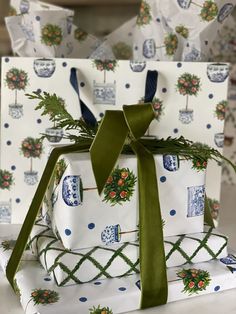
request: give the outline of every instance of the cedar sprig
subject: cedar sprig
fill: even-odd
[[[50,94],[46,92],[41,93],[37,92],[32,92],[34,93],[25,95],[30,99],[39,100],[39,102],[35,109],[36,110],[42,109],[42,115],[49,115],[49,120],[56,124],[56,128],[65,128],[65,130],[77,130],[79,135],[68,134],[70,133],[64,135],[64,138],[68,139],[75,142],[80,142],[86,139],[93,139],[97,130],[97,126],[93,127],[88,125],[82,118],[77,120],[74,119],[66,109],[64,104],[59,97],[55,94]]]

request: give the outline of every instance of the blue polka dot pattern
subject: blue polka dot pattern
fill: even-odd
[[[161,22],[160,18],[157,18],[156,20],[159,24]]]
[[[7,57],[4,59],[6,63],[9,62],[9,58]]]
[[[211,128],[211,124],[207,124],[206,126],[208,130],[209,129]]]
[[[214,291],[216,292],[220,290],[220,286],[218,285],[219,286],[215,286]]]
[[[100,113],[99,116],[102,118],[104,115],[104,113]]]
[[[16,200],[16,203],[20,203],[20,198],[16,198],[15,202]]]
[[[83,83],[82,81],[80,84],[81,87],[84,87],[85,85],[84,81]]]
[[[5,128],[8,128],[9,126],[8,122],[7,124],[6,122],[4,125]]]
[[[167,92],[167,89],[166,88],[162,88],[162,92],[165,93]]]
[[[6,143],[9,147],[12,143],[9,139]]]
[[[136,46],[133,48],[137,51],[138,50],[138,46]]]
[[[208,45],[208,41],[206,39],[205,44],[206,45]]]
[[[37,16],[35,17],[36,21],[40,21],[41,18],[39,17],[41,16]]]
[[[180,63],[177,63],[177,67],[180,68],[182,67],[182,63],[178,62]]]
[[[67,236],[71,235],[71,230],[69,229],[65,229],[65,233]]]
[[[161,176],[160,179],[160,180],[162,183],[166,182],[166,177],[165,176]]]
[[[64,67],[68,66],[67,65],[67,62],[63,62],[62,65]]]
[[[214,94],[210,94],[208,95],[209,99],[213,99],[214,96],[212,95]]]
[[[11,170],[14,170],[12,171],[16,170],[16,166],[14,165],[12,165],[11,168]]]
[[[178,128],[176,128],[172,131],[175,133],[178,133],[179,132]]]
[[[127,89],[130,88],[130,84],[128,82],[125,86]]]
[[[89,225],[88,223],[88,229],[92,230],[93,229],[95,228],[95,224],[94,223],[90,223]]]
[[[37,123],[39,124],[43,122],[42,121],[41,119],[37,119]]]
[[[82,302],[86,302],[87,300],[87,298],[86,297],[83,297],[79,298],[79,301]]]
[[[125,287],[121,287],[117,290],[121,291],[125,291],[127,289]]]
[[[102,284],[102,283],[98,281],[93,283],[95,284],[93,285],[97,285],[97,286]]]
[[[131,31],[130,33],[129,31],[128,36],[132,36],[133,35]]]
[[[175,216],[176,214],[176,210],[172,209],[170,212],[170,216]]]
[[[39,93],[43,92],[42,91],[39,87],[36,92]]]
[[[51,278],[50,277],[46,277],[45,276],[44,281],[51,281]]]

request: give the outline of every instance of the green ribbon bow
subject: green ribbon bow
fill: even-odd
[[[167,284],[166,265],[163,238],[163,230],[158,191],[155,162],[153,155],[142,143],[140,140],[145,133],[150,123],[155,117],[154,112],[151,105],[134,105],[130,106],[123,106],[123,111],[107,111],[97,133],[90,150],[91,159],[98,190],[101,193],[108,178],[116,164],[118,158],[128,137],[131,147],[137,157],[138,165],[139,201],[139,226],[140,234],[139,238],[140,246],[140,262],[141,294],[142,292],[141,305],[142,309],[167,303],[168,282]]]

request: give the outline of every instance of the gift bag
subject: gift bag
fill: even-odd
[[[102,62],[98,60],[51,59],[25,58],[2,58],[2,97],[1,120],[1,167],[2,171],[1,200],[2,223],[7,216],[7,221],[21,222],[31,201],[49,153],[51,143],[55,146],[68,143],[65,130],[59,128],[51,122],[47,116],[41,116],[42,111],[34,109],[39,101],[29,99],[25,94],[35,91],[53,93],[60,97],[70,115],[76,118],[82,115],[86,118],[94,117],[98,120],[103,117],[105,110],[112,110],[119,109],[124,104],[141,103],[145,101],[152,101],[157,118],[150,126],[148,133],[163,138],[170,136],[177,137],[182,135],[191,140],[205,143],[221,151],[223,143],[224,114],[226,104],[228,64],[196,63],[135,62],[119,61]],[[207,178],[207,196],[213,199],[219,199],[221,168],[215,165],[209,168]],[[162,180],[168,180],[168,175],[175,172],[171,167]],[[43,144],[38,140],[43,134],[47,135]]]
[[[66,57],[87,58],[100,42],[98,39],[73,24],[74,11],[51,5],[36,0],[32,1],[25,0],[21,1],[17,0],[11,0],[11,16],[5,18],[7,28],[10,36],[13,52],[18,55],[24,57],[43,57],[47,58],[54,57]]]

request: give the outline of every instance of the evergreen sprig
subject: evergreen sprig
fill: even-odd
[[[65,128],[65,130],[74,130],[78,131],[79,135],[68,134],[64,135],[64,138],[68,139],[75,142],[80,142],[86,139],[93,139],[97,131],[97,127],[92,127],[85,123],[85,122],[82,118],[77,120],[73,118],[70,114],[66,109],[64,104],[59,97],[55,94],[50,94],[46,92],[41,93],[37,92],[32,92],[34,93],[25,95],[30,99],[39,100],[39,102],[35,109],[36,110],[42,109],[42,115],[49,115],[49,120],[56,124],[56,128]]]

